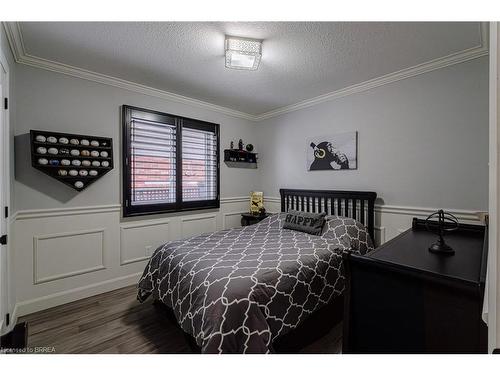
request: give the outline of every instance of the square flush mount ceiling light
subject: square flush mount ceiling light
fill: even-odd
[[[244,70],[257,70],[261,59],[262,49],[262,42],[259,40],[226,36],[225,43],[225,65],[227,68]]]

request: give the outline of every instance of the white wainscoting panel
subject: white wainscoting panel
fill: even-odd
[[[166,215],[152,219],[144,218],[122,219],[120,205],[112,205],[55,209],[20,211],[15,214],[12,226],[14,265],[13,275],[16,295],[15,314],[20,316],[128,285],[136,284],[150,255],[158,246],[167,241],[239,226],[241,218],[240,214],[248,211],[249,197],[222,198],[220,210],[215,210]],[[413,217],[425,217],[435,209],[428,208],[387,206],[376,206],[375,229],[376,243],[380,244],[399,234],[403,230],[409,228]],[[449,210],[464,222],[479,223],[477,217],[473,211]],[[267,197],[264,202],[267,212],[280,212],[280,198]]]
[[[120,207],[97,207],[56,210],[19,211],[12,231],[14,252],[14,270],[13,274],[16,298],[17,313],[22,315],[70,301],[107,290],[105,286],[112,287],[110,281],[139,271],[139,267],[132,269],[122,270],[115,266],[119,263],[119,232]]]
[[[33,284],[38,284],[101,270],[105,269],[104,260],[104,228],[65,233],[58,233],[33,237]]]
[[[248,212],[248,210],[244,210],[246,211],[241,211],[224,213],[223,216],[223,227],[224,229],[228,229],[238,227],[242,226],[241,225],[241,214],[244,213]]]
[[[181,230],[182,238],[185,238],[198,235],[200,234],[213,232],[217,230],[217,217],[216,213],[211,215],[207,215],[190,217],[185,217],[181,219]]]
[[[170,231],[169,221],[162,221],[158,222],[153,222],[134,224],[122,225],[120,229],[120,264],[121,266],[132,263],[143,261],[149,259],[156,248],[170,240]]]
[[[169,214],[155,219],[145,218],[122,219],[120,205],[111,205],[20,211],[13,215],[12,229],[14,262],[14,270],[16,301],[14,309],[16,316],[20,316],[93,295],[136,283],[143,271],[147,261],[157,247],[166,242],[203,233],[211,232],[240,225],[240,213],[248,211],[249,197],[230,197],[221,199],[221,206],[219,210],[193,212],[178,214]]]
[[[382,243],[386,242],[386,228],[384,227],[374,227],[374,234],[375,238],[372,240],[376,243],[374,244],[384,244]]]

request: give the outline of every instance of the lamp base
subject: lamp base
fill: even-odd
[[[455,251],[448,245],[442,241],[437,240],[439,241],[435,243],[434,243],[429,247],[429,251],[433,253],[448,255],[454,255]]]

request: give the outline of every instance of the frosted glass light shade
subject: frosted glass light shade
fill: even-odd
[[[232,69],[255,70],[258,68],[261,59],[262,51],[262,42],[259,40],[226,36],[225,45],[225,66]]]

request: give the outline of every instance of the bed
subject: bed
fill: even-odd
[[[364,254],[372,249],[375,192],[281,189],[281,213],[274,214],[255,225],[225,230],[167,243],[156,250],[147,265],[138,285],[138,299],[142,302],[151,297],[165,305],[170,309],[180,327],[193,338],[202,353],[267,353],[275,351],[279,344],[305,340],[293,335],[303,330],[310,335],[309,324],[316,325],[324,321],[319,318],[332,308],[340,309],[343,303],[344,281],[342,255],[346,251]],[[282,228],[286,213],[290,210],[313,212],[325,212],[329,215],[321,236]],[[328,332],[320,326],[314,328],[313,332],[319,334]]]

